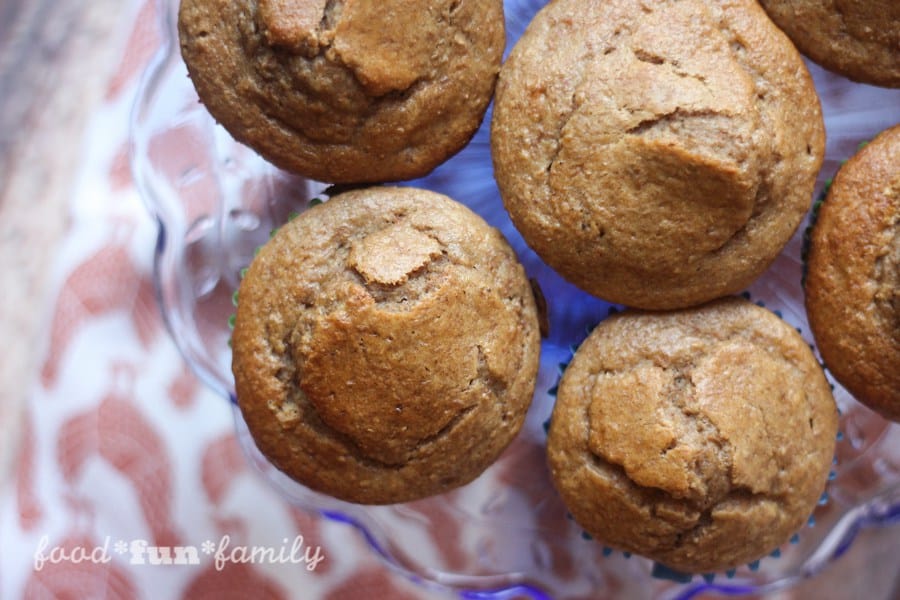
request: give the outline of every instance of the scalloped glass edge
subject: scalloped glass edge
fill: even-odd
[[[211,291],[186,284],[183,275],[185,225],[178,228],[185,198],[165,180],[172,174],[163,172],[149,150],[155,130],[147,125],[158,105],[169,69],[180,61],[174,31],[176,0],[157,0],[161,22],[162,43],[144,74],[131,117],[131,167],[138,189],[158,227],[154,266],[157,299],[167,326],[184,359],[205,385],[234,404],[229,372],[222,369],[222,359],[205,347],[200,332],[203,327],[194,313],[197,297]],[[504,572],[481,574],[451,572],[417,562],[385,528],[374,513],[391,508],[350,505],[307,490],[277,471],[257,452],[238,412],[234,407],[235,429],[250,464],[279,492],[295,504],[322,517],[354,527],[386,565],[423,586],[454,591],[467,598],[551,598],[554,591],[534,582],[537,578],[530,572]],[[654,594],[685,599],[707,592],[726,594],[763,593],[783,589],[816,573],[848,551],[861,528],[900,523],[900,477],[853,504],[837,518],[830,518],[826,534],[791,571],[764,582],[735,576],[733,570],[719,577],[677,574],[638,557],[626,562],[618,561],[611,569],[628,571],[628,577],[652,585]],[[214,200],[216,219],[191,222],[190,226],[214,230],[217,276],[233,287],[237,286],[240,261],[246,260],[246,243],[242,253],[230,254],[229,237],[222,224],[228,207]],[[546,340],[542,349],[542,374],[529,419],[533,436],[552,404],[546,365],[556,365],[574,346]],[[851,400],[838,385],[836,395],[844,394],[842,408],[878,430],[857,453],[849,452],[848,464],[862,460],[866,452],[884,441],[884,437],[898,434],[897,426],[884,423]],[[493,224],[498,225],[537,276],[550,278],[549,286],[565,286],[536,259],[502,220],[503,216],[483,214]],[[512,38],[526,26],[532,14],[543,4],[534,0],[506,1],[508,28]],[[271,177],[271,167],[247,150],[239,159],[249,166],[246,177]],[[234,143],[218,127],[212,127],[203,144],[215,148]],[[300,202],[311,199],[324,185],[294,180],[289,183],[301,186]],[[778,287],[764,278],[752,288],[763,288],[761,295],[778,301]],[[589,302],[586,311],[594,322],[600,319],[606,303]],[[228,182],[216,175],[216,194],[235,195]],[[855,141],[837,138],[837,155],[845,157]],[[837,86],[849,84],[810,65],[811,71]],[[819,179],[832,176],[840,159],[827,160]],[[799,245],[805,222],[791,242]],[[786,260],[797,263],[796,255],[785,251]],[[448,176],[438,168],[434,180]],[[583,320],[565,328],[570,334]],[[817,535],[823,533],[824,523],[817,524]],[[758,562],[749,569],[757,573]],[[878,133],[876,128],[862,136]],[[251,214],[237,216],[253,219]]]

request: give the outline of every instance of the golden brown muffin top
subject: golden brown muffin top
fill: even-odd
[[[576,521],[590,533],[611,546],[645,555],[673,568],[688,572],[710,572],[746,564],[767,554],[786,541],[809,517],[824,489],[834,453],[838,413],[823,371],[800,334],[772,313],[740,298],[726,298],[700,307],[664,313],[629,311],[605,319],[579,348],[561,381],[549,431],[548,455],[555,484]]]
[[[636,0],[596,3],[559,0],[548,5],[536,16],[501,71],[492,126],[492,148],[497,179],[505,205],[526,241],[553,267],[586,291],[612,301],[645,308],[671,308],[693,304],[742,289],[765,269],[794,232],[811,200],[814,182],[824,151],[824,129],[817,95],[799,54],[753,0],[723,3],[694,0],[643,2]]]
[[[181,51],[198,94],[210,113],[238,140],[251,147],[277,166],[321,181],[347,183],[398,180],[424,175],[464,146],[478,128],[491,97],[505,44],[502,0],[293,0],[183,0],[178,16]]]
[[[539,337],[535,304],[524,271],[501,234],[464,206],[438,194],[411,188],[375,188],[342,194],[306,212],[280,229],[255,257],[241,285],[233,341],[233,369],[239,406],[259,449],[281,470],[309,487],[343,499],[365,503],[400,502],[439,493],[468,482],[488,467],[518,432],[532,397],[538,364]]]
[[[900,87],[900,3],[895,0],[759,0],[761,4],[776,24],[785,31],[802,53],[823,66],[856,81],[889,87]]]
[[[855,397],[887,418],[900,422],[900,124],[882,133],[842,166],[818,212],[817,220],[811,234],[805,287],[807,312],[818,348],[828,369]]]

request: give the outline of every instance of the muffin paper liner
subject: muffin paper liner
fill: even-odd
[[[813,512],[808,518],[804,527],[793,534],[788,541],[768,554],[743,566],[718,572],[690,573],[673,569],[661,563],[654,561],[650,573],[653,578],[681,583],[689,583],[696,577],[701,578],[706,584],[748,576],[758,572],[765,561],[776,559],[791,551],[791,547],[799,543],[806,529],[816,527],[816,514],[824,510],[830,500],[829,489],[838,476],[838,453],[834,457],[824,490]],[[595,542],[602,545],[601,556],[608,557],[618,554],[627,559],[634,556],[631,552],[616,550],[603,544],[603,540],[595,538],[588,532],[581,530],[582,539]],[[562,378],[580,345],[571,347],[568,358],[558,365],[558,377],[554,386],[547,393],[555,398]],[[763,308],[767,308],[763,301],[754,300],[750,292],[746,291],[740,296]],[[846,438],[840,426],[836,438],[836,444],[842,444]],[[608,309],[606,317],[620,312],[623,307],[612,306]],[[543,422],[543,429],[546,435],[550,428],[551,416]],[[586,330],[585,337],[591,333],[596,324]],[[784,320],[780,311],[774,310],[774,314]],[[572,514],[567,511],[566,518],[573,521]],[[820,365],[825,371],[825,366],[820,361]],[[801,335],[802,331],[796,328]]]

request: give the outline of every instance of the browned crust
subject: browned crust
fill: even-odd
[[[348,501],[376,504],[401,502],[439,493],[469,482],[491,464],[519,431],[533,394],[539,358],[539,335],[535,304],[525,272],[501,234],[462,205],[436,193],[408,188],[376,188],[342,194],[313,208],[282,228],[258,253],[241,284],[233,341],[233,370],[239,406],[258,447],[274,465],[304,485]]]
[[[811,234],[805,289],[807,313],[818,348],[828,368],[843,386],[859,400],[891,420],[900,421],[900,125],[882,133],[841,167],[834,180]]]
[[[556,270],[586,291],[611,301],[655,310],[695,304],[742,289],[765,270],[794,232],[810,204],[814,183],[824,152],[824,128],[818,98],[809,75],[796,49],[752,0],[709,3],[692,1],[579,3],[563,0],[549,4],[537,15],[501,70],[492,125],[492,147],[496,176],[504,202],[513,221],[531,247]]]
[[[577,351],[562,378],[549,432],[548,451],[552,477],[572,515],[584,529],[610,546],[641,554],[684,572],[711,572],[746,564],[765,555],[787,541],[811,514],[824,489],[834,452],[838,415],[825,375],[807,344],[796,331],[770,312],[740,298],[728,298],[696,308],[664,313],[625,312],[603,321]]]
[[[408,0],[354,1],[316,0],[288,3],[276,0],[184,0],[179,7],[179,33],[182,55],[197,91],[206,108],[234,137],[280,167],[320,181],[347,183],[405,180],[424,175],[462,148],[476,131],[491,98],[506,39],[501,0],[433,0],[426,3]]]
[[[759,0],[761,4],[776,24],[785,31],[802,53],[826,68],[858,82],[888,87],[900,87],[900,4],[895,0]]]

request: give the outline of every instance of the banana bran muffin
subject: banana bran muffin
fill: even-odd
[[[762,273],[789,240],[809,207],[824,151],[824,128],[818,97],[799,53],[753,0],[718,2],[695,0],[582,2],[558,0],[547,5],[536,15],[500,72],[492,124],[492,150],[496,177],[506,209],[528,244],[551,266],[583,290],[610,301],[653,310],[683,307],[740,291]]]
[[[409,188],[374,188],[344,193],[308,210],[281,228],[254,259],[241,284],[233,338],[233,370],[239,407],[258,448],[278,468],[307,487],[351,502],[374,504],[403,502],[443,492],[471,481],[493,462],[519,431],[532,398],[538,365],[540,343],[534,298],[523,269],[503,236],[465,206],[433,192]]]
[[[889,419],[900,422],[900,124],[881,133],[840,168],[819,211],[811,232],[805,287],[807,313],[817,346],[827,367],[835,377],[855,398]]]
[[[759,0],[761,4],[775,23],[784,30],[801,52],[824,67],[855,81],[888,87],[900,87],[900,3],[895,0]]]
[[[580,347],[563,374],[549,430],[548,455],[553,481],[575,520],[588,532],[612,547],[641,554],[677,570],[692,573],[708,573],[746,564],[772,552],[805,523],[823,492],[834,454],[838,419],[836,406],[821,368],[807,344],[794,329],[766,309],[733,296],[691,309],[667,312],[626,311],[602,321]]]
[[[354,0],[182,0],[178,17],[181,52],[196,90],[209,112],[236,138],[279,167],[323,182],[348,183],[404,180],[424,175],[465,146],[480,124],[493,92],[505,42],[502,0]]]

